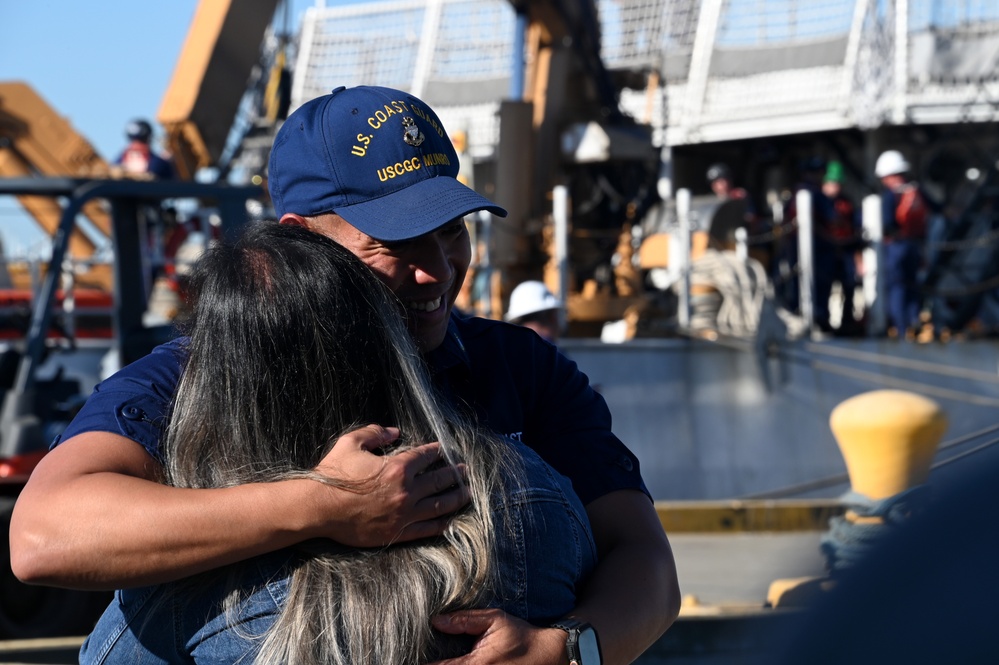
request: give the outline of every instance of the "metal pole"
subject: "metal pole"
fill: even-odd
[[[9,457],[29,451],[36,445],[41,435],[42,423],[35,410],[36,372],[44,357],[47,332],[51,321],[53,305],[61,277],[63,263],[67,254],[71,234],[75,227],[76,219],[82,208],[83,199],[71,198],[67,204],[52,240],[51,258],[40,290],[35,294],[25,353],[20,360],[14,383],[6,392],[0,402],[0,431],[4,432],[0,440],[0,456]]]
[[[737,259],[743,262],[747,261],[749,257],[748,250],[748,233],[745,227],[739,227],[734,231],[735,241],[735,252]]]
[[[897,124],[903,124],[906,120],[908,80],[908,58],[909,4],[908,0],[895,0],[894,53],[894,78],[893,121]]]
[[[84,201],[83,197],[70,199],[64,210],[57,230],[53,237],[51,253],[48,268],[33,306],[31,321],[26,337],[27,343],[26,352],[21,359],[16,380],[11,392],[24,393],[33,390],[36,379],[35,370],[41,364],[44,353],[47,333],[51,320],[54,301],[61,277],[63,263],[68,252],[69,239],[76,223],[76,216],[81,211]]]
[[[427,0],[424,10],[424,18],[420,40],[420,47],[416,55],[411,93],[417,97],[423,97],[426,85],[432,73],[433,57],[441,20],[443,0]]]
[[[569,196],[568,187],[564,185],[556,185],[553,189],[553,215],[555,236],[554,241],[554,258],[558,276],[558,296],[564,307],[567,302],[569,285],[568,280],[568,244],[569,222]]]
[[[684,109],[681,118],[681,126],[688,131],[700,124],[700,117],[705,98],[711,60],[725,0],[703,0],[700,6],[696,32],[691,57]]]
[[[0,287],[5,289],[13,287],[12,278],[7,265],[6,256],[2,237],[0,237]]]
[[[813,224],[812,215],[812,193],[805,189],[800,189],[796,195],[796,205],[798,228],[799,305],[801,315],[809,332],[813,330],[814,318],[812,285],[814,281],[814,269],[812,247]]]
[[[678,241],[680,248],[678,255],[680,259],[679,268],[679,282],[678,323],[681,329],[689,329],[691,317],[690,303],[691,231],[690,208],[690,191],[684,187],[677,191],[676,204],[678,223]]]
[[[513,100],[520,100],[524,99],[525,75],[525,34],[529,24],[529,20],[526,9],[520,8],[516,13],[514,33],[509,98]]]
[[[657,180],[657,192],[663,201],[667,201],[673,197],[673,164],[671,147],[664,145],[660,151],[660,155],[659,176]]]
[[[840,102],[840,110],[844,113],[848,112],[851,101],[858,59],[862,42],[864,20],[868,13],[869,3],[873,0],[857,0],[854,6],[854,12],[849,33],[841,83]]]
[[[887,325],[885,306],[884,280],[879,278],[880,266],[883,261],[883,237],[881,195],[873,194],[863,198],[862,207],[863,233],[868,244],[863,251],[863,289],[865,308],[867,315],[867,336],[879,336],[885,333]]]
[[[490,250],[491,246],[492,222],[492,214],[484,210],[476,213],[479,228],[476,241],[476,249],[479,253],[478,260],[478,267],[476,279],[479,290],[477,294],[480,310],[480,315],[490,318],[499,318],[503,312],[493,312],[492,300],[489,296],[489,285],[492,279],[492,270]]]

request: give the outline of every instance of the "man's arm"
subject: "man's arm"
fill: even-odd
[[[441,533],[448,521],[446,516],[468,501],[465,489],[455,488],[453,471],[447,468],[422,473],[439,459],[439,445],[430,444],[396,456],[379,456],[370,452],[396,439],[398,430],[369,426],[343,436],[317,468],[320,473],[354,484],[349,491],[305,478],[216,489],[180,489],[161,484],[159,466],[142,446],[120,435],[103,432],[82,432],[54,448],[38,465],[18,500],[10,523],[11,569],[24,582],[87,589],[112,589],[170,581],[286,547],[310,538],[325,537],[352,546],[379,546]]]
[[[604,665],[622,665],[632,662],[668,629],[679,613],[680,594],[672,551],[654,508],[646,495],[638,491],[624,490],[609,494],[590,503],[587,508],[599,553],[598,564],[582,592],[577,607],[569,614],[593,625],[598,635]],[[481,635],[470,655],[442,662],[437,665],[564,665],[567,661],[565,649],[566,634],[558,629],[532,627],[525,622],[497,610],[473,610],[454,614],[435,620],[435,626],[445,632]]]
[[[599,553],[598,565],[584,588],[578,606],[571,614],[594,625],[600,641],[604,664],[630,663],[653,644],[672,624],[678,615],[681,599],[674,558],[667,537],[652,503],[646,495],[638,491],[626,490],[612,493],[593,501],[586,507]]]

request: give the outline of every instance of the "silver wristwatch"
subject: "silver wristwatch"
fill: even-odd
[[[551,627],[558,628],[567,632],[566,649],[570,665],[601,665],[602,661],[599,644],[595,630],[590,624],[571,618],[566,618],[553,623]]]

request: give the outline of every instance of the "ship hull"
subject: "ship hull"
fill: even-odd
[[[693,500],[743,498],[838,497],[849,489],[845,464],[829,426],[829,414],[843,400],[864,392],[886,388],[909,390],[940,402],[950,424],[937,455],[933,477],[946,477],[990,451],[970,454],[952,464],[941,464],[997,437],[987,431],[999,422],[999,343],[991,339],[940,344],[913,344],[884,339],[860,339],[787,342],[764,356],[754,348],[688,339],[641,339],[618,345],[566,339],[561,348],[577,362],[609,404],[616,434],[638,454],[648,488],[656,500]]]

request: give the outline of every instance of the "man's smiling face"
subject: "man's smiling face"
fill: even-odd
[[[453,220],[424,235],[404,241],[383,242],[359,231],[337,215],[329,214],[311,218],[308,223],[311,229],[329,237],[349,250],[369,266],[396,295],[404,305],[408,328],[419,349],[425,353],[437,348],[444,340],[451,311],[467,272],[471,258],[470,239],[463,219]]]

